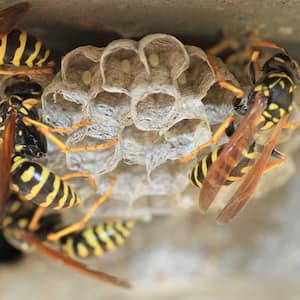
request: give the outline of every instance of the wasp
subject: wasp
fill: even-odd
[[[243,90],[223,80],[214,58],[208,55],[210,61],[215,71],[220,86],[233,92],[236,96],[233,102],[235,110],[244,116],[227,143],[224,146],[210,167],[207,172],[200,191],[199,204],[202,211],[206,212],[222,186],[229,180],[232,173],[243,164],[245,157],[251,158],[251,163],[241,177],[239,187],[217,218],[218,222],[225,223],[232,219],[248,202],[251,198],[262,174],[269,169],[268,160],[272,154],[279,136],[283,128],[295,128],[300,126],[300,121],[292,123],[288,120],[290,114],[293,109],[293,93],[296,86],[299,82],[299,69],[297,63],[288,55],[286,50],[271,42],[254,42],[252,47],[267,47],[280,50],[266,61],[261,69],[258,62],[260,51],[254,51],[249,65],[249,72],[253,87],[246,96]],[[208,146],[216,144],[226,129],[233,121],[233,116],[229,116],[219,128],[209,142],[200,146],[187,156],[182,159],[184,163]],[[271,129],[263,145],[259,150],[249,154],[248,150],[257,135],[261,135]],[[284,162],[286,156],[281,152],[279,161],[272,163],[273,168]],[[256,74],[260,72],[260,77],[256,80]]]
[[[0,72],[1,75],[32,74],[53,74],[53,68],[55,64],[51,57],[51,51],[46,47],[43,44],[40,40],[23,31],[14,28],[27,13],[30,9],[30,4],[27,2],[21,2],[0,11],[0,67],[10,66],[17,67],[23,66],[27,67],[23,70],[10,70],[2,68]]]
[[[81,230],[65,236],[57,240],[55,244],[47,239],[49,232],[56,230],[61,223],[61,216],[57,213],[50,214],[41,218],[38,229],[33,234],[29,228],[31,220],[35,213],[36,207],[28,204],[20,200],[16,194],[11,194],[6,209],[6,213],[3,222],[3,233],[7,240],[18,249],[24,252],[28,252],[34,250],[43,255],[52,259],[57,260],[78,271],[104,281],[123,287],[128,288],[131,286],[129,282],[123,279],[102,272],[90,270],[83,264],[76,261],[77,258],[84,259],[101,256],[106,252],[110,252],[122,245],[129,236],[134,225],[134,221],[128,220],[107,221],[93,226],[88,226]]]

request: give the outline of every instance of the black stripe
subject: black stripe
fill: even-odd
[[[21,31],[17,29],[13,29],[7,36],[7,41],[5,54],[4,59],[5,64],[11,64],[11,62],[13,59],[17,48],[19,48],[20,44],[19,39],[21,32]]]
[[[54,190],[54,187],[53,182],[54,184],[55,175],[51,172],[50,172],[47,178],[42,187],[37,195],[33,200],[34,203],[38,205],[42,204],[40,203],[45,203],[46,201],[47,196]]]
[[[97,226],[93,226],[92,229],[98,243],[102,249],[102,250],[106,252],[108,251],[107,247],[107,243],[101,239],[101,238],[98,234],[96,228],[97,230]],[[105,222],[102,227],[103,227],[103,231],[107,234],[107,227]]]
[[[64,184],[62,180],[60,180],[59,186],[56,194],[49,206],[51,208],[57,207],[57,206],[59,203],[61,199],[64,195],[64,190],[63,186]],[[54,189],[54,185],[53,183],[53,187]]]

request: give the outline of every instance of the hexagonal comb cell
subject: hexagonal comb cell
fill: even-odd
[[[96,97],[92,98],[89,103],[89,114],[91,118],[95,119],[99,116],[105,116],[110,118],[115,121],[119,122],[121,127],[129,126],[132,122],[130,114],[130,97],[123,93],[110,93],[105,91],[101,91],[103,92],[98,93]]]
[[[106,47],[101,58],[100,65],[101,74],[103,79],[103,88],[108,91],[115,92],[120,92],[129,93],[133,88],[149,79],[149,74],[147,73],[145,65],[142,62],[139,56],[136,44],[136,42],[129,40],[119,40],[111,43]]]
[[[153,34],[145,37],[140,41],[139,46],[139,52],[142,60],[147,67],[148,71],[151,75],[153,81],[151,82],[160,81],[164,78],[170,77],[170,81],[177,79],[184,70],[188,67],[189,63],[189,57],[186,50],[181,42],[174,37],[169,35],[163,34]]]
[[[88,91],[91,85],[93,75],[96,71],[99,61],[102,53],[102,50],[98,48],[90,46],[84,46],[76,49],[70,52],[66,55],[62,61],[61,72],[62,80],[68,85],[82,89]]]
[[[176,107],[177,95],[173,93],[169,93],[157,90],[152,92],[150,91],[141,96],[133,97],[132,102],[132,117],[136,127],[142,130],[159,130],[163,129],[173,122],[177,115]]]

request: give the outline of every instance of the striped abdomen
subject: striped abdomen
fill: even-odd
[[[102,224],[88,227],[80,231],[62,238],[59,242],[61,249],[69,256],[75,258],[86,258],[100,256],[107,252],[113,251],[118,247],[124,244],[126,238],[129,236],[134,225],[134,221],[126,220],[119,221],[107,222]]]
[[[21,65],[31,67],[35,66],[40,67],[46,65],[49,61],[50,54],[50,50],[43,46],[40,40],[28,34],[27,32],[14,29],[0,40],[0,65],[11,64],[15,66],[19,66]]]
[[[15,155],[13,158],[11,172],[12,190],[17,193],[20,198],[25,201],[33,201],[36,205],[56,209],[71,207],[79,203],[80,201],[79,197],[71,187],[63,181],[60,177],[56,175],[47,168],[35,162],[31,161],[20,155]]]
[[[189,175],[189,178],[193,184],[197,187],[201,188],[206,177],[209,169],[212,164],[216,161],[219,156],[225,145],[217,147],[211,152],[204,156],[194,167]],[[247,169],[251,164],[251,160],[255,158],[258,152],[254,152],[254,144],[252,144],[248,151],[242,151],[242,158],[236,167],[232,171],[230,175],[226,179],[224,185],[229,185],[240,180],[248,170]]]

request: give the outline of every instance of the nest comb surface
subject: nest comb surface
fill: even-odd
[[[61,71],[45,90],[42,100],[44,121],[54,127],[66,127],[86,118],[91,118],[91,124],[66,135],[67,146],[77,146],[99,144],[112,138],[118,138],[118,144],[108,149],[94,152],[68,153],[66,160],[67,168],[78,171],[87,171],[95,175],[98,185],[98,192],[102,193],[106,189],[109,176],[114,174],[118,180],[110,198],[99,211],[100,215],[116,215],[147,218],[153,214],[166,214],[179,212],[181,208],[196,207],[197,193],[188,191],[183,195],[188,185],[188,174],[196,160],[186,164],[179,163],[178,159],[210,139],[213,128],[222,122],[232,111],[231,101],[233,96],[230,92],[221,89],[216,82],[215,74],[207,59],[206,55],[200,48],[184,45],[174,37],[166,34],[153,34],[145,37],[138,42],[125,39],[114,41],[104,48],[88,46],[80,47],[70,52],[63,58]],[[89,206],[88,201],[97,197],[86,181],[80,181],[76,189]],[[49,166],[61,173],[66,169],[66,164],[58,163],[57,152],[49,160]],[[223,64],[218,62],[224,79],[236,83],[235,79]]]

